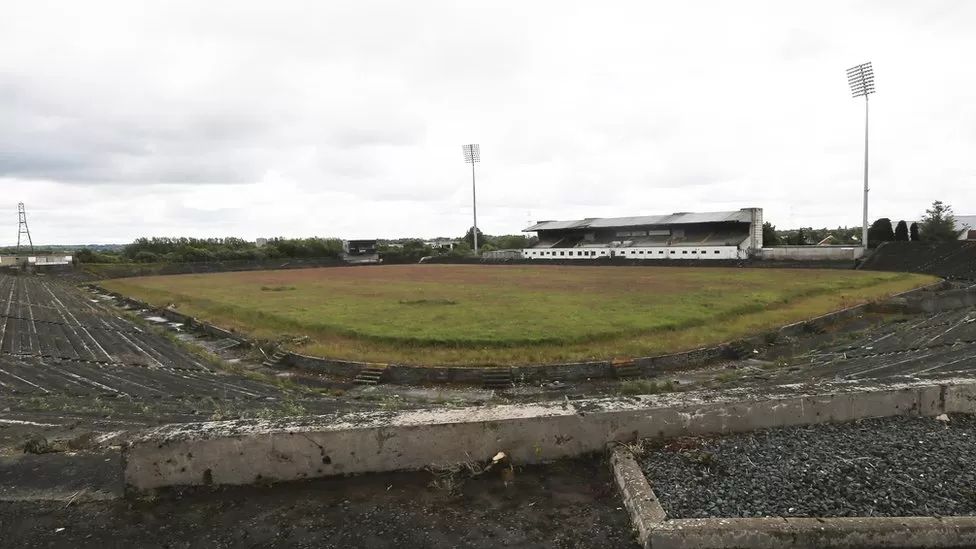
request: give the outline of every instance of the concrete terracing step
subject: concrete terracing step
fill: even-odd
[[[615,359],[612,363],[613,370],[616,378],[631,378],[640,376],[640,371],[633,360],[619,359]]]
[[[491,389],[503,389],[512,387],[514,383],[511,370],[510,368],[496,368],[482,374],[482,379],[484,388]]]
[[[241,342],[238,340],[230,338],[223,338],[214,343],[214,349],[217,351],[221,351],[229,349],[241,345]]]
[[[385,374],[387,366],[386,364],[369,364],[359,371],[357,375],[354,379],[354,383],[361,385],[376,385],[382,382],[383,375]]]
[[[287,354],[287,352],[279,348],[270,356],[266,358],[266,360],[262,362],[262,365],[267,367],[274,368],[279,367],[282,361]]]

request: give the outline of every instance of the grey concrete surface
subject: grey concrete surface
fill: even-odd
[[[928,383],[909,383],[878,386],[854,383],[826,384],[815,388],[784,387],[765,390],[734,390],[639,397],[580,400],[572,402],[389,412],[344,413],[273,421],[247,420],[174,425],[153,429],[129,442],[124,453],[125,481],[131,491],[183,485],[230,484],[291,480],[345,474],[417,469],[484,460],[503,450],[517,463],[536,463],[601,451],[608,442],[696,434],[740,432],[763,428],[905,414],[932,416],[947,412],[972,412],[972,379]],[[964,409],[947,409],[947,404]]]
[[[733,548],[778,549],[785,547],[817,549],[892,548],[955,548],[976,546],[976,517],[900,517],[872,518],[802,518],[684,519],[667,521],[659,528],[653,530],[645,547],[651,549],[729,549]]]
[[[667,518],[665,512],[643,473],[639,464],[630,451],[614,442],[610,447],[610,463],[611,471],[632,524],[636,530],[639,542],[643,546],[648,546],[654,528],[660,527]]]

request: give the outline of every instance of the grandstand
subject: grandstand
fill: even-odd
[[[684,212],[668,215],[604,218],[591,218],[569,221],[542,221],[522,231],[537,233],[539,241],[534,247],[522,250],[522,256],[527,259],[551,260],[555,259],[580,260],[605,258],[646,259],[742,259],[758,254],[762,249],[762,208],[744,208],[736,211],[695,213]]]

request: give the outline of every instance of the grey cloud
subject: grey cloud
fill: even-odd
[[[45,3],[40,1],[6,6],[0,29],[0,215],[23,200],[38,211],[38,231],[55,239],[133,237],[142,234],[327,234],[450,235],[470,223],[470,173],[459,157],[461,143],[479,142],[484,156],[479,169],[479,212],[489,233],[522,229],[526,216],[565,217],[719,209],[733,204],[768,206],[767,218],[780,226],[823,219],[833,224],[858,224],[862,106],[849,98],[842,71],[852,64],[871,58],[878,72],[879,94],[872,98],[872,210],[894,218],[914,215],[935,197],[947,200],[961,212],[976,210],[970,156],[976,83],[970,71],[955,70],[965,52],[976,50],[976,38],[966,24],[976,15],[973,2],[873,2],[788,5],[772,1],[669,3],[499,2],[476,6],[453,2],[409,4],[371,0],[356,3],[216,1]]]

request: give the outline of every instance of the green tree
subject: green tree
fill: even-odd
[[[75,258],[78,262],[85,263],[94,263],[94,252],[87,248],[82,248],[75,253]]]
[[[807,245],[807,233],[805,228],[800,228],[796,233],[792,233],[787,236],[786,241],[787,245]]]
[[[494,245],[499,249],[522,249],[528,247],[528,238],[523,235],[505,235],[494,238]]]
[[[470,227],[467,232],[461,240],[468,245],[469,249],[474,249],[474,227]],[[477,236],[479,247],[484,243],[488,241],[485,236],[479,228],[477,231]]]
[[[902,220],[897,223],[894,233],[894,241],[909,241],[909,229],[906,221]]]
[[[418,240],[409,240],[402,243],[399,247],[386,244],[379,246],[379,251],[384,262],[391,263],[417,263],[421,258],[434,255],[433,249],[422,241]]]
[[[919,241],[919,227],[917,222],[913,222],[910,227],[910,241]]]
[[[469,256],[473,254],[473,249],[467,241],[462,241],[453,248],[444,254],[443,255],[451,257],[462,257]]]
[[[780,240],[776,231],[776,227],[769,222],[765,222],[762,227],[763,231],[762,235],[763,239],[763,246],[775,246],[780,244]]]
[[[868,246],[873,248],[884,242],[893,241],[895,237],[891,222],[889,218],[879,218],[868,228]]]
[[[926,210],[926,215],[923,217],[919,226],[919,231],[922,239],[928,241],[947,241],[956,240],[958,237],[955,227],[955,220],[951,206],[941,201],[937,200],[933,202],[932,207]]]

